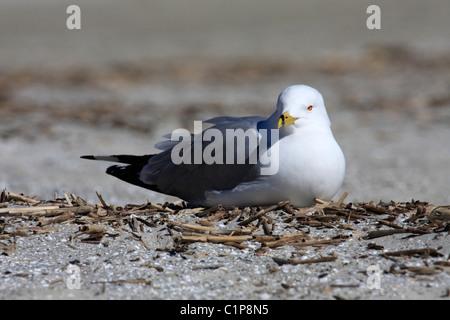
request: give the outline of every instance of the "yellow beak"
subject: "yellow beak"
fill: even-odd
[[[284,126],[292,125],[299,118],[293,117],[287,112],[284,112],[280,117],[278,121],[278,128],[280,128]]]

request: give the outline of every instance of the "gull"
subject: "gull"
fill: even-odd
[[[180,134],[173,139],[175,130],[170,138],[155,145],[161,152],[156,154],[99,156],[89,155],[80,157],[85,159],[111,161],[122,164],[110,166],[105,172],[129,183],[161,193],[178,197],[195,206],[209,207],[220,204],[226,206],[248,206],[274,204],[287,199],[294,207],[303,207],[313,205],[315,197],[328,202],[337,192],[343,182],[345,171],[345,160],[343,152],[334,138],[323,98],[319,91],[306,85],[294,85],[286,88],[279,95],[274,113],[268,118],[258,116],[238,117],[216,117],[202,122],[213,126],[195,134]],[[205,154],[208,148],[216,161],[192,161],[192,156]],[[236,136],[226,136],[231,131],[245,133],[244,145],[234,144]],[[211,151],[213,145],[225,149],[225,154],[218,153],[220,148]],[[206,140],[207,131],[212,129],[213,134]],[[256,148],[250,146],[250,141],[257,141]],[[181,153],[185,161],[175,160]],[[221,160],[237,160],[240,156],[242,161],[233,162]],[[233,155],[228,158],[226,153],[232,151]],[[181,141],[185,149],[180,148]],[[229,150],[230,142],[233,147]]]

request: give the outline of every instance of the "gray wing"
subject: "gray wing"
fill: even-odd
[[[194,147],[193,138],[191,134],[191,164],[182,163],[177,165],[172,162],[171,154],[172,150],[179,142],[168,140],[159,143],[155,146],[164,151],[151,157],[140,173],[140,178],[145,184],[156,185],[159,190],[164,193],[177,196],[190,202],[201,202],[206,191],[217,190],[229,190],[244,182],[252,181],[259,176],[259,168],[258,164],[249,160],[248,139],[245,139],[245,162],[242,164],[237,164],[237,156],[236,147],[239,143],[235,140],[234,164],[227,164],[224,151],[223,164],[214,163],[210,164],[203,163],[199,164],[193,164],[193,151]],[[235,130],[240,129],[250,135],[253,134],[257,136],[258,123],[266,119],[262,117],[218,117],[203,122],[214,125],[210,129],[215,129],[219,130],[223,138],[223,142],[222,146],[225,148],[226,143],[230,143],[230,139],[227,139],[226,129],[231,129]],[[214,141],[204,141],[201,146],[203,151]]]

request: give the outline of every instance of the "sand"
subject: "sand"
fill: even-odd
[[[271,115],[279,92],[288,85],[302,83],[315,87],[323,93],[335,136],[346,156],[347,171],[344,183],[336,198],[348,191],[347,202],[410,201],[414,199],[442,206],[450,203],[450,176],[448,139],[450,135],[450,44],[449,8],[444,0],[423,3],[419,1],[381,1],[381,30],[367,30],[366,4],[359,1],[308,3],[300,1],[293,3],[246,1],[235,4],[195,1],[195,5],[168,1],[154,1],[144,4],[113,1],[79,2],[82,17],[81,30],[67,30],[65,10],[70,3],[50,0],[38,4],[30,1],[4,1],[0,6],[0,169],[0,188],[46,200],[64,192],[73,193],[90,202],[98,202],[95,190],[108,202],[118,206],[130,203],[162,202],[178,200],[126,184],[105,174],[106,163],[96,163],[78,159],[82,154],[151,153],[162,135],[178,128],[192,129],[193,121],[224,115]],[[351,287],[366,280],[366,262],[359,262],[357,257],[367,253],[364,240],[350,241],[334,249],[339,259],[335,262],[310,268],[300,265],[283,265],[274,275],[267,270],[276,266],[270,257],[254,255],[256,249],[244,251],[219,244],[192,244],[189,258],[148,250],[124,236],[110,240],[109,246],[84,245],[77,250],[63,245],[70,233],[62,231],[55,234],[21,238],[14,256],[0,256],[1,298],[73,298],[112,299],[135,298],[164,299],[192,298],[197,299],[324,299],[336,297],[374,299],[443,298],[450,282],[448,272],[418,277],[389,274],[382,279],[382,290],[369,290],[362,285]],[[375,241],[390,251],[406,248],[440,247],[448,259],[448,232],[435,237],[428,235],[405,239],[401,234],[385,237]],[[84,288],[70,291],[66,285],[66,270],[73,260],[81,261]],[[159,254],[162,271],[135,267],[135,258],[150,260]],[[130,278],[150,278],[153,284],[96,284],[92,282]],[[152,229],[147,231],[150,243],[164,231]],[[371,261],[388,270],[392,263],[375,259]],[[286,247],[279,252],[289,256],[293,248]],[[65,280],[52,286],[47,282],[58,278]],[[225,265],[218,268],[197,268],[206,266]],[[422,259],[407,262],[423,264]]]

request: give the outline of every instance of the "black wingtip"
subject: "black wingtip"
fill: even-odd
[[[118,162],[129,165],[114,165],[107,168],[106,173],[131,184],[155,191],[157,192],[161,192],[156,185],[150,185],[140,180],[140,173],[143,167],[147,165],[149,160],[153,155],[136,156],[130,155],[118,155],[104,156],[84,155],[79,158],[91,160],[98,160]]]
[[[121,163],[141,166],[145,166],[153,155],[145,155],[141,156],[129,155],[114,155],[104,156],[84,155],[79,158],[91,160],[97,160],[115,162]]]
[[[145,188],[151,190],[158,192],[161,192],[156,185],[151,185],[147,184],[140,179],[140,173],[143,167],[135,165],[114,165],[107,168],[106,173],[131,184]]]

